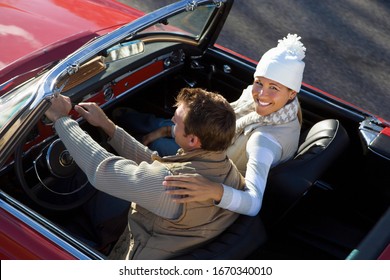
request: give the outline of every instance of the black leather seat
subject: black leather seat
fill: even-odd
[[[345,129],[337,119],[325,119],[312,126],[303,142],[299,147],[296,155],[293,159],[279,165],[271,169],[268,177],[266,190],[264,195],[262,207],[260,214],[266,228],[273,227],[307,192],[342,153],[349,143],[349,138]]]
[[[266,242],[266,231],[259,217],[257,216],[250,216],[240,215],[234,223],[226,230],[212,241],[199,248],[198,248],[187,254],[180,256],[174,259],[191,260],[233,260],[246,259],[258,248]]]

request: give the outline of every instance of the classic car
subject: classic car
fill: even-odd
[[[252,83],[256,62],[215,43],[234,1],[230,0],[211,0],[179,1],[147,14],[115,1],[46,0],[37,5],[32,1],[3,1],[0,5],[1,22],[0,83],[0,259],[106,259],[127,222],[128,203],[101,193],[91,186],[54,131],[51,123],[44,115],[52,98],[59,94],[67,95],[75,104],[82,101],[97,102],[109,117],[117,107],[126,107],[171,118],[176,93],[183,87],[200,87],[223,94],[230,101],[236,100],[246,86]],[[240,215],[233,225],[209,243],[177,259],[312,259],[317,260],[390,259],[390,122],[307,84],[303,84],[298,97],[303,111],[302,139],[295,158],[271,169],[260,214],[252,217]],[[84,121],[74,110],[70,115],[80,123],[81,127],[103,146],[110,149],[102,132]],[[97,213],[88,212],[91,197],[102,196],[101,211]]]

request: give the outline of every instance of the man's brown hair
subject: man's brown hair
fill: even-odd
[[[188,108],[187,113],[184,119],[185,133],[187,134],[195,134],[200,140],[202,149],[212,151],[221,151],[225,150],[230,146],[235,133],[235,127],[236,117],[233,109],[227,100],[221,95],[217,93],[209,92],[200,88],[183,88],[179,93],[177,97],[175,106],[184,105]]]

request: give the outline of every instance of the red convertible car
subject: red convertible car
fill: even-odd
[[[38,3],[24,0],[5,0],[0,3],[0,221],[0,259],[106,259],[126,224],[128,203],[102,194],[91,186],[53,130],[52,125],[44,115],[52,97],[60,93],[70,97],[72,102],[95,101],[110,116],[115,108],[125,106],[171,118],[175,95],[181,87],[201,87],[221,93],[230,101],[236,100],[247,85],[252,83],[256,62],[215,43],[234,1],[230,0],[212,0],[180,1],[145,15],[141,12],[118,2],[107,0],[43,0]],[[299,96],[303,114],[302,138],[299,149],[293,159],[272,169],[269,175],[261,211],[256,217],[240,216],[232,226],[213,241],[178,259],[302,259],[329,260],[390,259],[390,125],[388,121],[304,83]],[[72,112],[72,116],[94,138],[106,148],[106,140],[100,131]],[[89,212],[92,197],[102,196],[101,211]]]

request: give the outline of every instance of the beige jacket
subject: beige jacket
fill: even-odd
[[[171,220],[163,218],[135,204],[132,205],[132,209],[129,215],[129,230],[118,244],[122,248],[122,256],[116,255],[115,258],[136,259],[168,259],[183,254],[196,248],[209,241],[224,231],[238,216],[238,214],[215,206],[213,201],[204,201],[206,202],[184,204],[182,214],[176,219]],[[202,150],[198,150],[190,153],[181,153],[180,155],[161,158],[156,156],[156,159],[164,164],[174,175],[182,172],[189,173],[199,173],[208,178],[214,181],[230,185],[237,189],[242,189],[244,186],[244,179],[231,161],[227,158],[226,153],[207,152]],[[129,248],[127,252],[123,251],[125,247]]]

